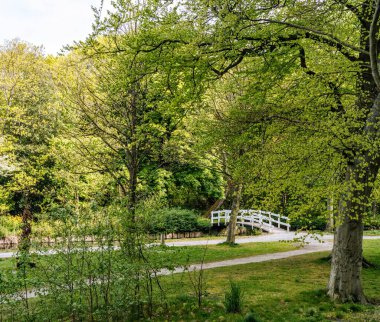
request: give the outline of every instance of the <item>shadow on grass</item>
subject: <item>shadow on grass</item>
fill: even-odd
[[[217,246],[223,246],[236,247],[240,247],[241,245],[237,243],[229,242],[221,242],[223,243],[218,243]]]

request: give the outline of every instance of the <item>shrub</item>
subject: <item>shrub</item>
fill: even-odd
[[[227,314],[228,313],[240,313],[242,310],[243,297],[244,295],[242,290],[240,286],[236,283],[232,281],[230,281],[230,288],[226,291],[225,296],[225,300],[224,302]]]
[[[0,226],[0,238],[2,238],[6,237],[10,235],[10,233],[7,229],[6,227]]]
[[[20,227],[21,222],[21,218],[20,217],[12,216],[0,216],[0,228],[1,226],[2,230],[0,233],[0,237],[6,237],[12,235],[18,235]]]
[[[364,228],[365,230],[380,229],[380,216],[369,216],[364,219]]]
[[[321,216],[313,216],[308,216],[292,218],[291,218],[289,223],[291,226],[291,228],[296,230],[301,229],[318,230],[323,231],[325,230],[327,225],[327,221],[325,217]]]
[[[177,208],[165,208],[160,210],[151,218],[146,218],[147,224],[147,228],[150,233],[176,233],[198,231],[208,231],[211,225],[209,220],[205,218],[202,218],[193,211],[192,210]]]
[[[32,231],[33,236],[38,237],[54,237],[54,229],[52,225],[45,221],[41,221],[37,223],[35,223],[33,224]]]
[[[210,220],[207,218],[202,217],[198,217],[197,220],[197,225],[198,229],[197,230],[204,232],[208,232],[212,226]]]

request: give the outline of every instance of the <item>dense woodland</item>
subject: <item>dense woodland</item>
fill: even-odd
[[[210,211],[220,208],[250,208],[267,210],[289,216],[294,229],[335,230],[335,237],[328,291],[331,299],[367,303],[361,284],[363,227],[374,228],[380,225],[377,205],[380,200],[378,173],[380,162],[379,148],[380,76],[378,65],[380,42],[380,1],[333,0],[315,1],[246,1],[242,0],[174,1],[117,1],[107,14],[102,8],[94,9],[95,21],[92,34],[84,41],[71,44],[58,56],[44,55],[43,49],[21,40],[9,40],[0,47],[0,218],[21,218],[21,251],[28,256],[33,234],[43,236],[54,235],[62,223],[84,221],[84,227],[93,227],[85,235],[96,234],[93,220],[118,222],[123,228],[128,256],[138,256],[142,232],[162,233],[177,225],[177,231],[207,230]],[[5,223],[0,229],[0,237],[7,234]],[[194,218],[191,225],[183,218]]]

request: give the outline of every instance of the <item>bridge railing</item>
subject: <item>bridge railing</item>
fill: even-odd
[[[256,226],[254,224],[267,228],[274,227],[282,229],[290,230],[290,224],[286,222],[290,219],[288,217],[277,214],[271,212],[258,210],[248,209],[243,209],[239,211],[237,218],[237,224],[252,226]],[[230,220],[231,210],[219,210],[211,212],[211,220],[212,224],[217,224],[219,227],[221,223],[227,224]]]
[[[277,226],[277,228],[282,228],[282,226],[286,227],[286,228],[288,232],[290,228],[290,224],[286,222],[290,219],[288,217],[273,213],[271,212],[258,210],[257,213],[268,223],[272,226]]]

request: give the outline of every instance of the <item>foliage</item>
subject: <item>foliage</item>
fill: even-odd
[[[364,228],[365,230],[380,229],[380,219],[378,215],[376,216],[368,216],[364,221]]]
[[[51,79],[50,62],[42,56],[40,48],[15,40],[6,43],[0,49],[0,64],[2,71],[0,81],[1,85],[0,98],[0,126],[2,130],[0,137],[0,158],[3,170],[0,174],[0,181],[2,185],[0,192],[0,201],[8,212],[19,213],[24,209],[26,203],[30,203],[35,211],[41,211],[46,197],[50,195],[51,188],[54,184],[54,176],[51,170],[54,164],[55,157],[49,151],[51,137],[55,137],[57,130],[57,125],[56,121],[57,111],[54,101],[54,94]]]
[[[2,230],[2,234],[0,234],[0,237],[6,237],[11,235],[16,236],[18,235],[20,229],[21,219],[20,217],[8,216],[0,216],[0,226]]]
[[[208,231],[211,225],[209,220],[204,218],[199,217],[194,211],[186,209],[176,208],[162,208],[164,209],[157,210],[157,212],[154,216],[146,218],[148,224],[148,228],[151,233],[157,233],[161,232],[170,233],[177,232],[175,233],[183,232],[204,231]]]
[[[7,235],[11,235],[10,234],[9,230],[2,226],[0,226],[0,238],[3,238],[9,236]]]
[[[163,264],[157,256],[154,262],[139,254],[144,246],[143,240],[135,239],[135,246],[128,244],[128,260],[125,259],[127,249],[123,246],[126,240],[131,241],[128,230],[120,230],[122,226],[118,226],[118,217],[105,212],[100,220],[87,212],[79,216],[73,216],[60,223],[57,237],[53,246],[54,255],[38,257],[35,253],[30,255],[35,267],[24,266],[17,270],[17,274],[12,274],[13,268],[5,272],[1,279],[1,303],[12,303],[8,308],[15,318],[19,320],[28,319],[64,319],[69,316],[84,320],[92,319],[97,320],[126,318],[130,320],[134,320],[153,315],[153,305],[159,305],[162,291],[159,285],[155,286],[155,293],[147,286],[155,284],[154,273],[158,266],[162,268]],[[24,297],[20,301],[12,295],[19,290],[33,287],[39,295],[42,291],[44,295],[33,300]],[[97,252],[92,252],[87,237],[96,230],[95,242],[97,246]],[[114,240],[118,240],[122,249],[116,252],[113,248]],[[43,252],[47,249],[40,246],[38,241],[34,240],[34,247]],[[14,310],[16,306],[25,308],[20,311]],[[130,252],[130,247],[136,247],[135,252]]]
[[[292,229],[299,230],[315,230],[324,231],[326,230],[327,222],[326,217],[324,216],[319,215],[315,213],[309,213],[309,214],[302,216],[292,217],[289,223],[291,225]]]

